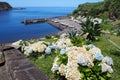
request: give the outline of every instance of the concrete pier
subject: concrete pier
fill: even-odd
[[[30,24],[39,23],[43,23],[47,21],[47,19],[45,18],[42,18],[38,19],[31,19],[22,21],[23,24]]]
[[[30,19],[30,20],[25,20],[21,22],[25,24],[43,23],[46,22],[51,25],[54,26],[55,28],[57,28],[62,31],[60,33],[64,33],[65,32],[65,33],[68,32],[70,28],[73,28],[78,31],[77,32],[78,34],[81,34],[82,32],[81,22],[77,20],[73,20],[67,17],[53,17],[53,18]],[[58,33],[58,34],[60,34]]]

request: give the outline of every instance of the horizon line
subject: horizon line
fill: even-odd
[[[13,8],[16,7],[69,7],[78,8],[75,6],[12,6]]]

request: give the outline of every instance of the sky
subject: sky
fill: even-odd
[[[7,2],[14,7],[76,7],[80,4],[88,2],[93,2],[104,1],[102,0],[0,0],[0,2]]]

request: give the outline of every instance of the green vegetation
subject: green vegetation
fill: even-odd
[[[102,17],[104,19],[105,18],[109,18],[113,20],[115,20],[117,17],[119,20],[120,16],[120,1],[116,0],[104,0],[103,2],[91,3],[80,4],[76,10],[74,10],[73,14],[75,17],[80,15],[79,14],[86,16],[89,15],[89,16],[98,17]]]
[[[119,59],[120,55],[120,50],[118,49],[113,45],[106,39],[102,37],[99,38],[101,39],[97,42],[94,42],[95,45],[101,49],[104,55],[110,55],[108,56],[112,57],[114,63],[113,67],[114,73],[113,71],[112,79],[110,80],[119,80],[120,78],[120,71],[119,73],[120,69],[120,62],[119,64],[120,60],[120,57]],[[120,45],[120,37],[114,36],[110,36],[110,39],[119,45]]]
[[[90,40],[91,41],[95,41],[96,40],[96,36],[100,36],[101,32],[101,29],[100,24],[96,23],[95,25],[95,22],[92,22],[91,19],[88,18],[86,22],[85,23],[84,22],[82,26],[83,34],[87,34],[86,39]]]
[[[93,44],[100,48],[102,51],[102,53],[103,55],[112,57],[114,63],[113,68],[114,71],[112,75],[112,79],[110,80],[119,80],[120,78],[120,62],[119,64],[120,60],[119,58],[120,56],[120,50],[110,43],[107,39],[102,36],[100,38],[99,36],[99,41],[94,42]],[[54,57],[55,58],[57,54],[53,52],[49,55],[43,55],[37,58],[32,58],[34,57],[30,58],[29,58],[38,68],[44,72],[49,76],[51,80],[60,80],[56,78],[54,74],[53,74],[51,70],[53,61],[54,61]],[[111,35],[110,38],[110,39],[119,45],[120,45],[120,37],[115,36]],[[51,43],[51,39],[44,39],[46,40],[44,41],[48,41],[50,40]]]
[[[73,12],[73,15],[77,15],[81,14],[85,16],[87,16],[89,12],[89,15],[93,16],[96,16],[101,12],[103,11],[101,10],[103,7],[103,2],[99,2],[97,3],[87,3],[79,5],[77,9]]]
[[[47,74],[48,77],[52,80],[57,80],[51,70],[54,60],[54,58],[55,58],[57,54],[53,53],[50,55],[46,56],[44,55],[40,57],[36,58],[30,58],[31,61],[41,70],[46,74]]]
[[[84,38],[80,36],[77,36],[72,38],[71,37],[71,41],[73,45],[79,47],[77,46],[81,46],[86,44],[90,44],[90,41],[89,41]]]
[[[114,15],[115,17],[120,18],[120,1],[116,0],[105,0],[105,3],[104,8],[109,11],[110,15]]]
[[[4,2],[0,2],[0,11],[3,10],[7,10],[12,8],[8,3]]]
[[[69,33],[73,46],[81,46],[86,44],[90,42],[96,46],[97,47],[101,49],[103,55],[112,57],[114,63],[113,67],[113,71],[114,71],[111,77],[111,74],[105,74],[105,76],[102,76],[103,73],[100,72],[101,67],[100,66],[96,66],[92,68],[89,68],[89,70],[85,67],[78,67],[79,71],[85,73],[82,75],[86,76],[82,78],[85,80],[90,79],[90,77],[92,77],[96,80],[100,79],[101,80],[105,80],[105,79],[109,80],[111,79],[107,79],[112,77],[112,79],[111,80],[119,80],[120,78],[120,58],[119,60],[120,54],[120,46],[119,48],[120,42],[120,20],[115,19],[117,18],[120,19],[120,2],[116,0],[105,0],[104,2],[92,3],[88,3],[79,5],[77,9],[73,12],[73,16],[76,18],[80,16],[86,16],[99,17],[99,18],[94,18],[88,19],[84,22],[83,23],[82,28],[83,26],[83,34],[87,34],[85,38],[78,36],[76,38],[76,32],[72,30]],[[53,50],[51,50],[51,54],[47,55],[43,53],[44,54],[39,55],[39,53],[37,56],[35,55],[30,56],[29,58],[37,67],[48,75],[51,80],[60,80],[60,79],[56,78],[56,75],[53,74],[51,70],[54,60],[54,59],[57,55],[60,59],[58,60],[58,64],[62,64],[60,63],[66,64],[67,62],[68,57],[65,55],[58,54],[57,51]],[[59,36],[46,36],[46,39],[41,39],[44,41],[50,42],[51,43],[58,40]],[[37,41],[38,40],[31,40],[30,43],[33,43]],[[96,42],[96,35],[98,39],[99,38]],[[63,80],[66,78],[62,78],[61,80]],[[101,18],[104,20],[102,20],[98,19]],[[24,43],[22,43],[26,45],[28,44]],[[103,34],[100,33],[102,32]],[[83,17],[85,18],[87,17]],[[35,54],[37,54],[36,52]],[[57,74],[59,74],[58,72]],[[98,76],[99,74],[99,78]],[[111,19],[113,20],[110,20]],[[108,38],[105,38],[106,37]],[[95,42],[92,42],[93,41]],[[84,79],[85,78],[87,79]]]

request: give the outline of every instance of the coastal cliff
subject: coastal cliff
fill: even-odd
[[[12,6],[6,2],[0,2],[0,11],[4,10],[8,10],[12,9]]]

